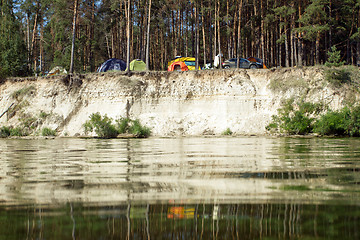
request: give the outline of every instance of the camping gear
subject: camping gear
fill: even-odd
[[[168,67],[168,71],[188,71],[189,69],[187,65],[183,62],[179,61],[181,62],[174,62]]]
[[[50,71],[49,72],[46,76],[51,76],[59,74],[66,74],[68,73],[65,68],[64,68],[60,66],[57,66],[55,67]]]
[[[181,62],[185,63],[185,64],[188,68],[188,70],[196,70],[196,64],[195,60],[197,60],[193,57],[185,57],[177,56],[176,58],[168,62],[168,66],[169,68],[171,64],[175,62]],[[198,70],[201,70],[200,65]]]
[[[256,57],[250,57],[246,59],[249,60],[249,61],[262,64],[262,65],[264,69],[268,69],[267,68],[263,62],[263,60]]]
[[[129,65],[130,65],[130,71],[145,71],[147,70],[146,65],[143,61],[139,59],[134,59],[136,60],[131,61]]]
[[[120,59],[112,58],[106,61],[98,68],[97,72],[118,71],[125,71],[126,69],[126,65],[125,61],[124,61]]]

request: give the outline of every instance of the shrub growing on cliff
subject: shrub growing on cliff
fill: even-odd
[[[151,132],[149,128],[146,127],[141,125],[139,121],[140,120],[131,120],[131,125],[129,129],[129,132],[135,136],[141,138],[145,138],[149,136],[150,136]]]
[[[351,74],[349,70],[345,68],[332,68],[325,71],[325,80],[332,84],[336,87],[340,87],[342,85],[346,83],[350,83],[351,81]]]
[[[351,109],[351,108],[346,107],[340,110],[336,111],[329,111],[320,117],[316,122],[314,126],[314,132],[318,133],[322,135],[329,135],[352,136],[360,136],[360,106],[358,106]]]
[[[139,120],[132,120],[128,118],[122,118],[118,120],[116,120],[117,124],[117,129],[119,133],[120,134],[124,134],[128,133],[140,138],[145,138],[150,136],[151,132],[151,130],[147,127],[141,125]]]
[[[231,135],[234,133],[229,129],[231,128],[227,128],[222,134],[223,135]]]
[[[112,125],[112,119],[106,116],[102,117],[99,113],[95,113],[90,116],[90,120],[86,121],[84,125],[85,135],[89,132],[95,131],[98,137],[103,138],[114,138],[121,134],[131,134],[136,137],[143,138],[150,136],[151,130],[147,127],[141,125],[139,120],[132,120],[128,118],[123,118],[116,120],[116,125]]]
[[[341,66],[345,64],[345,61],[341,61],[341,57],[340,50],[338,52],[336,46],[332,46],[330,51],[327,52],[328,58],[326,62],[325,61],[325,66],[330,67],[334,66],[337,67]]]
[[[13,92],[11,96],[15,99],[19,101],[20,101],[24,98],[23,97],[31,93],[37,89],[35,87],[31,85],[32,86],[25,87],[16,91]]]
[[[27,136],[28,134],[28,132],[26,131],[27,130],[21,127],[14,127],[16,128],[11,128],[10,131],[10,135],[13,136],[19,136],[17,137]]]
[[[112,123],[112,119],[108,117],[106,114],[103,118],[99,113],[95,113],[90,115],[90,120],[86,121],[84,125],[85,133],[86,134],[89,132],[95,131],[98,137],[103,138],[113,138],[117,137],[118,133],[117,129],[115,127]]]
[[[11,133],[11,129],[8,127],[4,126],[0,128],[0,137],[3,138],[9,137]]]
[[[43,136],[56,136],[56,130],[54,130],[46,127],[42,129],[41,134]]]
[[[290,99],[285,101],[280,109],[278,109],[278,115],[272,116],[272,121],[266,128],[267,131],[284,132],[290,134],[298,134],[303,135],[312,132],[315,119],[313,115],[317,113],[322,109],[322,105],[305,102],[300,102],[296,104],[294,103],[294,99]]]

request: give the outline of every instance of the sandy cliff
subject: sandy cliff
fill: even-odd
[[[133,119],[139,119],[143,125],[150,127],[154,136],[205,135],[218,135],[228,128],[236,134],[264,134],[266,125],[271,121],[271,116],[276,114],[282,100],[292,97],[314,102],[324,102],[334,109],[342,108],[348,101],[360,99],[356,92],[332,88],[324,79],[323,70],[315,68],[298,69],[250,70],[218,70],[183,72],[164,72],[130,73],[117,72],[67,76],[59,76],[32,78],[9,79],[0,83],[0,115],[13,104],[9,112],[0,119],[0,126],[10,125],[15,126],[29,118],[38,119],[32,126],[38,128],[46,126],[57,130],[59,135],[83,135],[83,129],[82,124],[89,119],[89,115],[96,112],[107,115],[114,119],[127,116]]]

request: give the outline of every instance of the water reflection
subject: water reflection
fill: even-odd
[[[0,225],[0,232],[5,233],[18,239],[270,239],[287,239],[291,238],[302,239],[306,238],[329,239],[358,239],[360,233],[358,228],[359,224],[359,205],[349,208],[342,205],[334,205],[312,204],[308,205],[291,203],[279,204],[264,203],[260,204],[170,204],[118,205],[103,207],[88,206],[81,204],[68,204],[60,206],[27,207],[0,211],[0,218],[9,220]]]
[[[360,139],[281,138],[247,137],[225,138],[183,138],[117,139],[113,140],[83,139],[25,140],[0,139],[0,222],[0,236],[12,236],[5,239],[239,239],[280,238],[297,238],[358,239],[360,187]]]
[[[131,201],[151,203],[172,200],[185,200],[189,202],[220,202],[224,203],[271,200],[277,201],[285,199],[301,202],[315,202],[327,200],[357,199],[359,195],[359,163],[360,147],[358,139],[306,139],[245,137],[247,138],[190,138],[168,139],[157,138],[151,139],[126,139],[108,140],[86,139],[22,140],[9,139],[0,141],[1,157],[0,191],[2,204],[11,205],[32,203],[45,204],[71,202],[101,203],[105,202],[125,203]]]

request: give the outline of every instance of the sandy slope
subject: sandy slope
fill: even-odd
[[[0,115],[14,102],[13,108],[0,119],[0,126],[9,125],[15,126],[28,118],[35,118],[39,120],[33,126],[39,129],[45,126],[57,129],[59,135],[66,135],[70,136],[83,135],[83,129],[82,124],[89,119],[89,115],[96,112],[107,115],[114,119],[127,116],[133,119],[139,119],[143,125],[150,127],[154,136],[202,135],[220,135],[227,127],[237,134],[266,134],[265,127],[271,120],[271,116],[276,114],[282,100],[292,97],[314,102],[323,102],[333,109],[342,108],[349,100],[355,101],[359,99],[359,95],[352,91],[347,91],[346,86],[342,89],[334,89],[323,78],[323,70],[316,68],[295,69],[255,70],[213,70],[193,72],[169,72],[127,73],[119,72],[88,74],[84,75],[41,77],[37,78],[20,78],[8,79],[0,84]],[[15,93],[20,90],[28,90],[21,95],[16,98]]]

